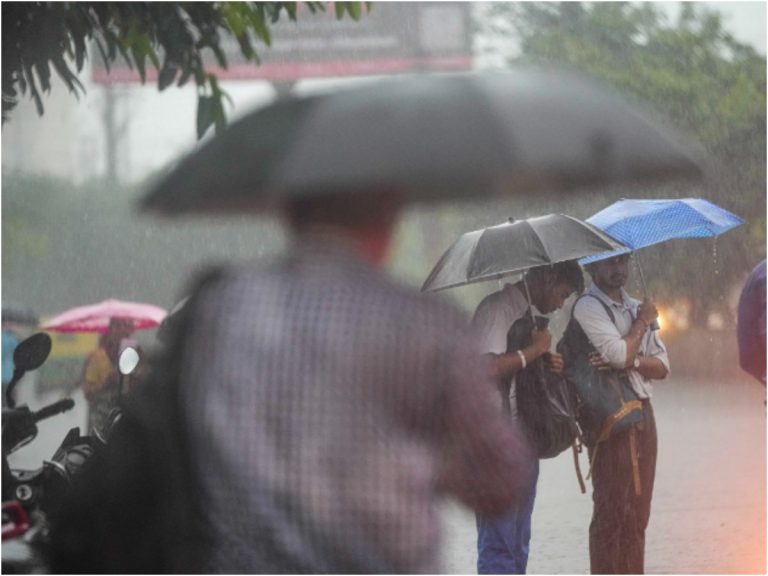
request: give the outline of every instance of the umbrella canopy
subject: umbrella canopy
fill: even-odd
[[[701,177],[701,149],[668,131],[609,89],[570,72],[525,68],[508,72],[421,75],[377,81],[328,94],[285,98],[249,114],[206,143],[180,163],[143,198],[142,208],[166,214],[206,211],[238,213],[278,206],[288,199],[310,195],[397,190],[411,201],[482,194],[573,189],[581,186],[632,181],[657,181],[672,177]]]
[[[589,224],[570,216],[559,214],[551,214],[543,216],[509,222],[463,234],[441,257],[422,287],[422,291],[434,291],[499,278],[524,271],[534,267],[575,259],[588,255],[621,248],[621,245],[604,233]]]
[[[591,216],[587,221],[628,247],[621,250],[608,252],[581,259],[580,264],[585,264],[676,238],[712,237],[723,233],[743,223],[741,218],[706,200],[697,198],[658,200],[622,199]]]
[[[77,307],[66,311],[50,319],[41,325],[41,329],[59,332],[91,332],[106,333],[112,318],[126,319],[131,321],[135,330],[153,328],[159,325],[168,313],[164,309],[150,304],[131,302],[109,299],[96,304]]]

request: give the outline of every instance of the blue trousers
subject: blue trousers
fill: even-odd
[[[526,574],[531,532],[531,521],[539,472],[539,463],[536,459],[530,485],[515,506],[500,516],[488,517],[476,516],[476,521],[478,534],[477,545],[478,556],[477,565],[478,574]]]

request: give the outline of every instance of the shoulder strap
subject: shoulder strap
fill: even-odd
[[[575,307],[579,300],[586,297],[591,297],[598,301],[602,306],[606,312],[612,323],[616,324],[615,317],[610,307],[605,304],[600,298],[593,294],[584,293],[580,296],[574,304],[571,310],[571,317],[573,320],[573,314]]]

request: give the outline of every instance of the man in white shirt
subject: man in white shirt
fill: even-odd
[[[626,370],[630,384],[643,403],[643,421],[636,426],[634,432],[629,429],[616,433],[600,444],[600,455],[592,463],[594,509],[590,530],[590,550],[591,570],[592,574],[641,574],[644,570],[645,531],[648,523],[655,475],[657,443],[655,422],[651,405],[652,381],[666,378],[669,372],[669,362],[666,349],[653,326],[658,316],[656,306],[648,298],[641,303],[627,294],[623,287],[628,277],[629,253],[587,264],[586,268],[594,282],[574,306],[573,316],[599,354],[592,363],[620,370]],[[633,482],[634,466],[639,467],[639,493]],[[632,434],[638,455],[634,463],[632,456]],[[590,460],[595,453],[590,449]]]
[[[513,419],[517,419],[515,383],[515,374],[543,355],[550,370],[561,373],[563,366],[560,354],[550,352],[551,334],[548,329],[533,329],[531,344],[519,350],[507,351],[507,335],[512,325],[531,310],[536,315],[545,315],[560,309],[570,294],[583,291],[583,275],[575,260],[530,270],[526,279],[531,301],[529,305],[523,282],[505,285],[501,290],[489,295],[479,304],[473,319],[473,326],[479,338],[480,350],[486,353],[489,364],[489,371],[495,381],[511,381],[507,397],[502,398],[502,403]],[[538,460],[535,460],[531,483],[515,505],[500,517],[476,516],[478,535],[477,545],[478,555],[477,567],[480,574],[524,574],[526,570],[531,532],[531,518],[535,497],[538,474]]]

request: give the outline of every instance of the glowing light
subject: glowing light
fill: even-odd
[[[690,315],[691,307],[690,302],[686,299],[678,299],[670,304],[663,306],[657,304],[657,308],[659,312],[659,316],[658,321],[661,328],[667,331],[686,331],[690,326]]]
[[[718,312],[713,312],[708,315],[707,321],[707,326],[709,330],[720,331],[724,329],[725,323],[723,316]]]

